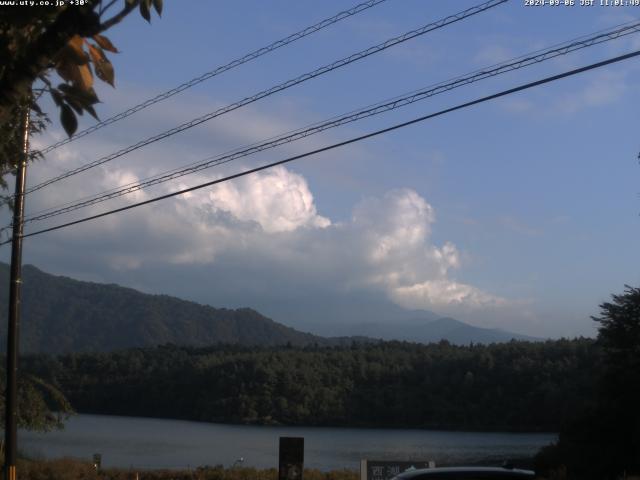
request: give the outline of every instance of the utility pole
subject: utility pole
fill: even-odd
[[[12,245],[10,276],[9,309],[8,322],[6,373],[5,416],[5,457],[4,480],[16,480],[17,434],[17,380],[18,346],[21,299],[22,269],[22,242],[24,211],[24,195],[26,179],[26,170],[29,147],[29,124],[30,120],[29,103],[27,102],[24,108],[22,139],[22,151],[16,166],[16,179],[13,218]]]

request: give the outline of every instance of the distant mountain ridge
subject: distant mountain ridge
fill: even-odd
[[[512,338],[530,339],[507,332],[478,328],[453,319],[441,318],[430,312],[424,312],[423,318],[386,325],[370,326],[343,336],[330,338],[303,332],[277,322],[250,308],[231,309],[217,308],[165,295],[153,295],[113,284],[99,284],[48,274],[31,265],[24,265],[23,273],[22,318],[20,329],[21,353],[43,353],[94,352],[168,344],[195,346],[206,346],[223,343],[230,344],[271,346],[288,344],[299,346],[314,344],[323,345],[337,345],[357,341],[372,342],[377,337],[428,343],[445,339],[453,343],[487,343],[508,341]],[[0,348],[4,349],[6,338],[6,320],[8,297],[9,265],[0,262]]]
[[[259,303],[257,309],[271,318],[289,325],[303,326],[302,330],[307,330],[322,336],[338,336],[347,337],[355,335],[377,338],[425,343],[437,342],[443,339],[456,344],[507,342],[512,339],[528,341],[540,341],[544,339],[498,329],[477,327],[453,318],[444,316],[435,312],[422,309],[406,309],[397,305],[384,296],[371,292],[333,292],[333,295],[320,292],[315,298],[293,299],[289,302],[280,302],[275,307],[267,302]],[[300,316],[300,311],[304,311],[304,317]]]
[[[443,339],[455,344],[481,343],[485,344],[507,342],[513,339],[527,341],[541,341],[542,339],[497,329],[482,328],[470,325],[450,317],[433,318],[433,312],[425,312],[426,315],[406,320],[400,320],[392,323],[384,324],[380,323],[354,327],[363,335],[376,338],[389,338],[424,343],[438,342]]]
[[[22,318],[20,328],[21,352],[59,353],[68,352],[102,351],[173,343],[179,345],[204,346],[221,343],[249,345],[277,345],[290,343],[297,346],[315,343],[322,344],[332,343],[328,339],[299,331],[275,322],[251,309],[219,309],[163,295],[152,295],[116,285],[80,281],[61,276],[50,275],[30,265],[24,265],[23,272]],[[4,327],[7,315],[9,267],[0,263],[0,306]],[[2,348],[6,340],[6,326],[1,331]]]

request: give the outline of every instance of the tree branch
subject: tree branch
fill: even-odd
[[[100,17],[101,16],[106,13],[106,11],[114,5],[117,1],[118,0],[112,0],[106,5],[104,6],[103,7],[101,2],[101,7],[99,13]]]
[[[98,33],[105,31],[117,24],[121,22],[126,16],[138,6],[140,0],[136,0],[132,2],[126,2],[126,6],[117,14],[108,20],[102,23]]]

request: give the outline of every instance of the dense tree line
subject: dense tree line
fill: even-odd
[[[565,420],[590,407],[587,399],[593,398],[591,375],[597,364],[598,351],[591,339],[539,342],[515,342],[488,345],[454,346],[445,341],[438,344],[424,345],[401,342],[386,342],[338,347],[256,347],[220,346],[208,348],[165,346],[108,353],[74,354],[56,357],[32,356],[25,359],[22,366],[60,387],[78,412],[187,419],[204,421],[299,425],[370,426],[497,430],[557,431]]]
[[[538,470],[565,474],[568,479],[594,480],[625,478],[630,475],[640,476],[640,288],[633,288],[628,286],[623,294],[611,296],[613,301],[602,303],[600,316],[591,318],[600,325],[595,347],[600,351],[598,368],[592,371],[593,392],[586,409],[569,418],[560,430],[559,441],[555,445],[545,448],[538,456]]]

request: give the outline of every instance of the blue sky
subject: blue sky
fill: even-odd
[[[598,304],[640,280],[637,258],[639,170],[637,59],[526,91],[234,182],[97,222],[26,240],[24,260],[50,272],[96,281],[115,282],[149,292],[173,294],[216,306],[251,306],[293,325],[329,335],[336,322],[365,321],[360,318],[311,323],[303,321],[315,293],[328,304],[346,297],[383,299],[403,308],[432,310],[481,326],[497,327],[537,336],[594,335],[591,315],[597,314]],[[639,7],[526,7],[523,1],[514,1],[393,48],[239,110],[27,197],[27,211],[36,211],[259,140],[493,64],[640,17]],[[147,25],[136,13],[107,34],[122,52],[111,57],[116,70],[116,90],[99,84],[99,114],[103,118],[353,5],[345,1],[284,1],[168,2],[163,17]],[[391,0],[196,87],[52,153],[28,172],[30,185],[354,52],[476,4],[472,2]],[[345,139],[520,84],[640,48],[640,35],[636,34],[450,92],[391,113],[363,121],[135,195],[139,199]],[[56,121],[46,135],[32,142],[42,147],[63,136]],[[126,199],[84,211],[96,212],[136,200]],[[64,218],[80,218],[82,211]]]

